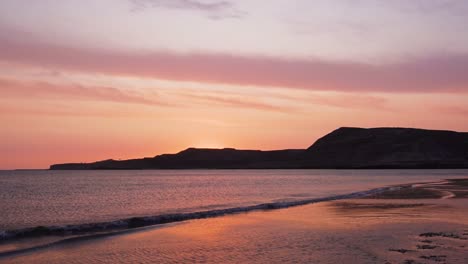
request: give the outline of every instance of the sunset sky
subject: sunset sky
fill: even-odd
[[[149,157],[164,153],[174,153],[189,147],[260,149],[306,148],[319,137],[341,126],[370,127],[397,126],[468,131],[468,1],[442,0],[292,0],[98,0],[1,0],[0,8],[0,169],[27,168],[45,168],[54,163]]]

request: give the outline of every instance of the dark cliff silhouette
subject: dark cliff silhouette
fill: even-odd
[[[190,148],[175,154],[164,154],[149,158],[126,160],[108,160],[91,163],[80,163],[58,164],[49,167],[53,170],[122,169],[302,169],[366,169],[379,168],[383,169],[412,168],[468,168],[468,133],[449,131],[406,128],[348,128],[344,127],[336,130],[316,141],[313,145],[306,149],[295,149],[270,151],[250,150],[238,150],[230,148],[220,149],[202,149]]]

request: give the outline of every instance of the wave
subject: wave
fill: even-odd
[[[327,201],[354,198],[358,198],[382,192],[396,187],[383,187],[364,191],[351,193],[347,194],[318,198],[290,201],[265,203],[249,206],[210,210],[194,212],[169,214],[150,216],[128,218],[112,221],[58,226],[37,226],[37,227],[0,231],[0,242],[13,239],[46,236],[68,236],[117,231],[138,228],[147,226],[171,223],[189,220],[216,217],[220,216],[259,210],[271,210],[303,205]]]

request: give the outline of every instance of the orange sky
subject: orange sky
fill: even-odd
[[[314,21],[307,12],[290,8],[280,1],[274,1],[267,7],[254,1],[144,1],[76,1],[37,3],[7,0],[0,4],[0,161],[0,169],[27,168],[47,168],[51,163],[96,161],[109,158],[120,159],[144,157],[177,152],[188,147],[259,149],[306,148],[319,137],[341,126],[377,127],[392,126],[468,131],[468,44],[468,39],[450,30],[466,30],[458,28],[460,16],[447,16],[466,6],[454,3],[442,11],[434,7],[438,1],[427,1],[426,12],[419,13],[402,1],[373,6],[372,1],[362,1],[360,7],[380,14],[379,19],[341,2],[318,1],[311,7],[309,1],[297,2],[318,12]],[[350,13],[344,17],[336,10],[346,10]],[[435,26],[431,31],[417,23]],[[377,20],[382,28],[373,28]],[[325,24],[330,28],[326,31],[320,26]],[[402,29],[397,34],[394,30],[395,26]]]

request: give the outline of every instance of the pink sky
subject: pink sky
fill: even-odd
[[[468,4],[463,1],[438,0],[418,1],[338,0],[334,1],[282,0],[263,1],[171,0],[104,0],[100,1],[56,0],[33,1],[19,0],[4,0],[0,5],[0,169],[27,168],[47,168],[50,164],[65,162],[86,162],[110,158],[119,159],[144,157],[177,152],[188,147],[229,147],[255,149],[306,148],[319,137],[341,126],[379,127],[392,126],[468,131],[468,37],[467,20]]]

